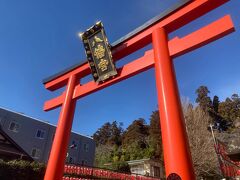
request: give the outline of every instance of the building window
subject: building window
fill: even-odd
[[[4,120],[2,119],[4,118],[0,117],[0,125],[2,128]]]
[[[9,130],[14,132],[18,132],[19,131],[20,125],[19,124],[15,122],[11,122],[9,126]]]
[[[75,158],[73,157],[69,157],[69,163],[71,163],[71,164],[75,163]]]
[[[154,173],[153,172],[154,176],[155,177],[160,177],[160,167],[153,166],[155,167],[153,167]]]
[[[33,148],[31,154],[32,157],[36,159],[39,159],[40,157],[41,150],[37,148]]]
[[[89,144],[84,144],[83,147],[84,151],[87,152],[89,151]]]
[[[131,173],[133,173],[143,175],[145,174],[144,169],[144,165],[142,164],[140,165],[135,165],[131,166]]]
[[[82,160],[82,165],[87,165],[87,160]]]
[[[42,130],[39,130],[38,128],[36,135],[37,138],[44,139],[44,136],[46,131]]]

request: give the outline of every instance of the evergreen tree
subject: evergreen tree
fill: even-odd
[[[231,118],[234,120],[232,121],[235,121],[239,119],[240,119],[240,98],[238,94],[233,94],[231,97],[231,98],[233,102],[233,107],[232,105],[233,109],[233,114]]]
[[[226,98],[226,100],[225,101],[220,103],[219,108],[219,114],[225,119],[231,122],[233,122],[238,119],[240,118],[240,96],[239,98],[238,94],[234,94],[230,97],[232,98]]]
[[[150,135],[150,148],[151,146],[153,153],[154,151],[153,158],[158,159],[162,159],[162,147],[161,132],[160,119],[159,115],[159,111],[157,110],[155,111],[153,111],[150,118],[149,137]]]
[[[111,137],[109,139],[109,144],[120,146],[122,142],[122,135],[123,131],[122,127],[122,123],[121,123],[118,125],[117,121],[113,121],[111,125]]]
[[[219,108],[219,112],[222,117],[226,120],[231,121],[231,115],[230,117],[232,106],[232,100],[230,98],[226,98],[225,101],[220,103]]]
[[[219,102],[219,97],[215,95],[213,99],[213,109],[216,114],[218,114],[218,109],[220,101]]]
[[[212,109],[212,105],[210,104],[212,104],[211,99],[208,95],[209,92],[210,94],[210,92],[206,86],[200,86],[196,91],[197,97],[196,102],[200,104],[198,105],[205,111],[210,111],[208,110]]]
[[[213,110],[211,114],[213,118],[214,128],[219,130],[220,131],[226,130],[227,128],[225,127],[226,123],[226,122],[219,114],[219,104],[220,102],[218,96],[215,95],[213,99],[213,105],[212,103],[213,109]]]
[[[109,140],[111,136],[111,124],[108,122],[106,123],[93,134],[93,138],[95,141],[97,146],[101,144],[103,145],[107,144],[107,143]]]
[[[199,103],[200,108],[206,112],[211,112],[212,110],[212,103],[211,99],[208,95],[209,92],[210,94],[210,92],[206,86],[201,86],[196,90],[195,94],[196,92],[197,96],[196,102]]]
[[[123,146],[127,146],[133,143],[137,142],[137,143],[141,148],[145,148],[146,146],[146,139],[149,133],[148,132],[148,126],[146,124],[145,120],[141,118],[138,119],[133,121],[132,123],[127,129],[124,133],[123,138]]]
[[[100,144],[104,145],[108,144],[111,145],[115,145],[120,146],[122,141],[122,132],[123,134],[122,123],[118,124],[117,121],[113,121],[112,124],[108,122],[106,123],[93,134],[93,138],[96,142],[97,146]]]

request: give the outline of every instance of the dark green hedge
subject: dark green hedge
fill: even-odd
[[[46,167],[45,164],[36,162],[32,162],[21,160],[3,161],[5,160],[0,159],[0,180],[43,180],[44,178],[45,171]],[[95,179],[99,179],[106,180],[109,178],[104,178],[94,177],[86,175],[82,175],[72,174],[65,173],[65,177],[75,177],[80,178]],[[118,166],[122,167],[124,165],[116,163],[114,166]]]
[[[42,180],[44,177],[45,169],[45,165],[41,163],[18,160],[9,161],[7,162],[0,159],[0,179],[3,180]]]

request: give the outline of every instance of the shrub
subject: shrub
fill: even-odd
[[[7,180],[42,180],[44,176],[45,170],[45,165],[41,163],[35,162],[24,161],[22,160],[4,161],[0,159],[0,179]]]

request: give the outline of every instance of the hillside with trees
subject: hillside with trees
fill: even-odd
[[[198,107],[202,109],[205,112],[211,117],[211,122],[208,122],[214,124],[214,127],[220,131],[220,132],[224,131],[228,131],[229,133],[232,129],[233,130],[239,126],[240,120],[240,98],[238,94],[234,94],[230,97],[227,97],[224,101],[220,102],[219,97],[215,95],[212,100],[208,95],[210,92],[206,86],[200,86],[196,91],[197,97],[196,102],[198,103]]]
[[[230,134],[239,130],[240,124],[240,98],[238,94],[234,94],[230,97],[226,98],[226,100],[221,102],[218,96],[213,96],[213,99],[209,95],[210,92],[206,86],[200,86],[196,91],[196,105],[186,101],[182,103],[183,110],[189,142],[196,175],[199,177],[219,177],[220,175],[218,160],[214,148],[214,143],[208,126],[211,124],[220,138],[222,134]],[[152,112],[149,118],[149,125],[144,118],[135,119],[126,129],[123,129],[123,124],[116,121],[111,122],[107,122],[94,133],[93,137],[96,142],[96,151],[95,166],[105,168],[126,172],[130,171],[126,161],[148,158],[163,161],[163,153],[161,137],[160,121],[158,109]]]

